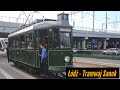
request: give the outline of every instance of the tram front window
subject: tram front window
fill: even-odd
[[[70,43],[71,44],[70,38],[71,30],[70,28],[60,28],[60,48],[70,48],[71,47]]]
[[[61,28],[60,31],[60,48],[70,48],[71,47],[70,42],[70,33],[71,29],[63,28]]]
[[[68,32],[61,32],[60,35],[60,40],[61,44],[60,42],[60,48],[70,48],[71,47],[70,44],[70,33]]]
[[[57,28],[51,28],[53,29],[49,29],[48,38],[49,36],[49,43],[48,41],[49,45],[49,48],[59,48],[59,32]]]

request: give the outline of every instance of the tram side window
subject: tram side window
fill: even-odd
[[[36,39],[35,40],[35,44],[36,48],[39,48],[40,47],[40,43],[42,43],[46,45],[46,48],[48,43],[47,40],[47,30],[39,30],[37,31],[36,32],[36,36],[35,34]]]
[[[59,48],[59,31],[57,29],[53,28],[54,29],[49,29],[48,35],[49,39],[48,42],[49,40],[49,48]]]
[[[13,46],[12,38],[10,38],[8,42],[10,44],[8,44],[11,49]]]
[[[12,48],[12,38],[9,38],[8,41],[8,47],[11,48]]]
[[[13,47],[13,38],[10,38],[9,44],[12,49]]]
[[[15,48],[19,48],[19,37],[17,36],[18,37],[14,37],[12,41],[12,47]]]
[[[15,39],[15,44],[16,42],[15,47],[18,48],[19,48],[19,37],[18,35]]]
[[[42,43],[46,45],[47,48],[47,41],[46,43],[47,39],[47,34],[46,30],[41,30],[40,33],[40,43]]]
[[[12,48],[15,48],[15,38],[13,38],[12,43]]]
[[[22,48],[26,48],[25,35],[20,35],[20,47]]]
[[[34,36],[34,41],[35,39],[34,43],[35,41],[35,48],[39,48],[39,33],[36,29]]]
[[[35,48],[39,48],[39,40],[37,32],[38,33],[37,31],[34,38],[35,42],[34,40],[35,44]]]
[[[27,37],[26,40],[27,44],[27,48],[29,48],[29,49],[33,48],[33,42],[32,33],[28,33],[26,37]]]

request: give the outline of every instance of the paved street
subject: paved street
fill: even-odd
[[[0,58],[1,56],[6,57],[7,56],[6,53],[7,52],[1,51],[0,52]]]
[[[12,62],[8,63],[6,56],[7,55],[3,52],[0,52],[0,79],[61,79],[59,76],[59,78],[54,75],[49,76],[51,77],[46,78],[41,76],[37,74],[32,74],[22,68],[19,68],[15,66]]]
[[[84,63],[82,62],[87,63],[91,63],[96,64],[109,66],[120,67],[120,60],[116,60],[106,59],[102,59],[90,58],[80,57],[76,57],[74,58],[75,62],[79,62]]]
[[[76,57],[74,59],[75,61],[74,66],[77,67],[119,67],[119,70],[120,68],[120,60],[114,60],[102,59],[90,58]],[[119,80],[120,78],[120,70],[119,71]]]
[[[35,76],[36,75],[31,75],[31,74],[27,72],[22,69],[16,67],[13,63],[9,63],[7,62],[7,58],[1,57],[0,58],[0,79],[37,79],[38,78],[39,80],[39,77]]]

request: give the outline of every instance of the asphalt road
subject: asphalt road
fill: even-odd
[[[112,57],[120,58],[120,55],[104,55],[100,53],[95,53],[97,54],[91,54],[94,56],[98,56],[105,57],[109,57],[114,58]]]
[[[120,78],[120,60],[116,60],[104,59],[88,58],[78,57],[74,57],[74,63],[75,61],[74,66],[77,67],[94,67],[92,68],[96,67],[100,68],[98,67],[109,67],[107,68],[114,67],[118,67],[119,69],[119,80]]]
[[[105,65],[109,67],[109,66],[116,67],[117,66],[117,67],[120,67],[120,60],[119,60],[120,59],[120,55],[104,55],[102,53],[103,50],[100,51],[94,51],[94,52],[92,52],[92,54],[88,55],[92,57],[93,56],[97,58],[84,58],[87,57],[86,54],[81,54],[81,57],[76,57],[74,58],[75,59],[75,61],[79,62],[79,61],[83,63],[84,62],[85,63],[86,62],[86,63],[89,63],[89,65],[87,64],[87,65],[79,65],[79,66],[83,66],[84,67],[85,66],[85,67],[88,67],[92,65],[93,68],[94,66],[100,66],[98,64],[101,64],[101,66]],[[109,59],[97,59],[98,56],[100,58],[101,57],[101,58],[103,57],[103,58],[109,58]],[[96,65],[92,65],[91,63],[97,64]],[[115,59],[118,59],[118,60],[115,60]],[[79,56],[79,54],[77,56]],[[85,55],[85,56],[84,55]],[[84,57],[83,57],[84,56]],[[78,65],[77,65],[78,66]]]
[[[109,64],[118,65],[116,64],[120,65],[120,60],[116,60],[106,59],[101,59],[91,58],[79,57],[74,57],[76,61],[82,61],[91,62],[100,63]]]

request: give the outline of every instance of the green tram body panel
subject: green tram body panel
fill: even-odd
[[[48,54],[49,52],[49,65],[52,66],[65,66],[65,62],[64,57],[67,56],[72,57],[71,54],[70,50],[49,50]],[[71,61],[71,60],[70,59],[70,61]],[[69,62],[69,64],[70,64],[70,63]]]
[[[20,50],[20,61],[26,63],[28,62],[28,56],[27,53],[28,55],[27,51],[24,50]]]
[[[49,62],[48,60],[49,66],[49,71],[60,72],[65,72],[66,71],[66,67],[72,67],[72,57],[71,50],[50,50],[48,51],[49,57]],[[70,62],[66,63],[64,59],[65,56],[69,56],[70,58]]]
[[[66,69],[66,67],[72,66],[72,55],[70,50],[48,50],[48,70],[54,72],[64,72]],[[21,63],[25,64],[38,68],[40,68],[40,61],[39,50],[29,49],[10,49],[10,59],[14,60],[15,61],[21,62]],[[70,58],[70,62],[68,63],[65,62],[64,58],[65,56],[69,56]]]
[[[14,60],[15,61],[21,62],[22,63],[27,64],[31,66],[36,67],[36,53],[34,49],[10,49],[10,59]]]

